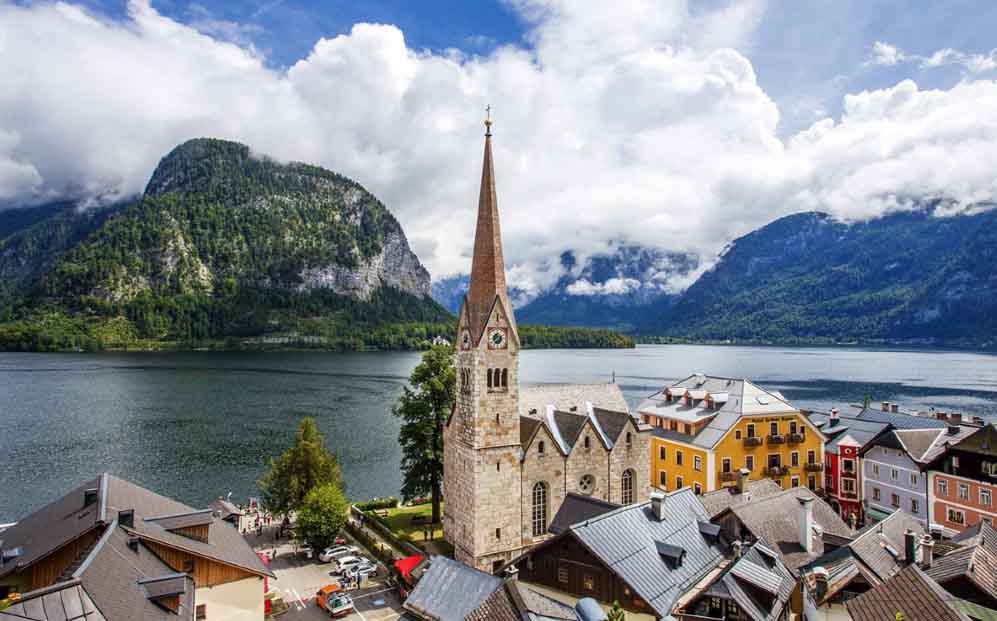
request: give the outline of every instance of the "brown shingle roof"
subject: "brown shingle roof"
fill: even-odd
[[[710,515],[711,519],[727,509],[737,505],[771,496],[783,492],[783,488],[771,479],[766,478],[747,482],[746,493],[739,493],[735,487],[727,487],[704,494],[698,497]]]
[[[966,547],[952,551],[934,560],[932,566],[926,573],[943,586],[953,580],[962,579],[968,580],[997,601],[997,530],[982,522],[973,535],[962,540]]]
[[[881,580],[885,580],[899,571],[907,564],[917,561],[917,546],[915,550],[915,558],[907,560],[906,555],[904,533],[909,529],[916,533],[918,545],[925,531],[920,521],[905,512],[897,510],[886,518],[861,534],[849,545],[855,556],[859,559]],[[900,555],[896,558],[887,548],[887,544]]]
[[[755,538],[767,540],[780,555],[784,563],[793,571],[824,553],[824,538],[814,535],[812,552],[808,553],[799,543],[799,520],[801,513],[798,498],[807,497],[814,499],[812,507],[814,523],[822,528],[824,533],[850,538],[855,534],[828,504],[807,488],[797,487],[760,499],[734,506],[730,509]]]
[[[956,599],[929,577],[916,565],[910,565],[884,583],[857,597],[848,601],[846,606],[854,621],[896,621],[898,612],[902,613],[905,621],[969,621],[969,617],[952,606]]]

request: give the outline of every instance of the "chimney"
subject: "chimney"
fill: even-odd
[[[650,506],[652,515],[658,522],[665,520],[665,495],[658,492],[653,492],[650,496]]]
[[[799,529],[799,543],[807,553],[813,553],[813,511],[812,506],[815,498],[809,496],[802,496],[797,498],[800,504]]]
[[[93,488],[84,490],[84,506],[88,506],[97,502],[99,489],[97,488]]]
[[[950,420],[957,424],[961,422],[962,418],[962,417],[961,413],[952,413],[950,416]]]
[[[507,579],[513,580],[517,578],[518,568],[513,564],[511,564],[503,570],[505,574]]]
[[[738,470],[738,475],[737,479],[736,486],[737,493],[742,494],[746,492],[748,480],[750,475],[750,471],[746,468],[742,468]]]
[[[881,403],[881,410],[884,412],[889,412],[890,410],[890,403],[885,401]]]
[[[921,567],[923,570],[927,570],[931,568],[933,556],[934,539],[929,535],[925,535],[921,540]]]
[[[742,555],[742,547],[743,545],[741,541],[735,540],[732,544],[732,556],[734,560],[740,559]]]
[[[123,527],[132,528],[134,527],[134,510],[122,510],[118,512],[118,524]]]
[[[899,411],[899,405],[895,403],[891,403],[893,404],[890,404],[890,411],[893,413],[898,413]]]
[[[949,425],[947,429],[948,436],[949,435],[956,435],[959,433],[960,429],[959,425]]]
[[[815,579],[816,591],[816,601],[820,604],[826,596],[828,591],[829,573],[823,566],[814,567],[813,574]]]
[[[916,533],[909,528],[904,531],[904,541],[905,561],[909,564],[916,563],[917,536]]]

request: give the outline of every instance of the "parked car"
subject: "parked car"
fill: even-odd
[[[344,572],[353,567],[362,563],[369,563],[369,560],[363,557],[355,556],[345,556],[347,557],[340,558],[335,561],[335,573],[343,574]]]
[[[343,576],[349,579],[361,579],[364,577],[377,576],[377,565],[369,561],[365,561],[350,567],[343,571]]]
[[[333,584],[322,588],[317,593],[315,598],[316,602],[320,609],[324,610],[332,617],[343,617],[353,612],[355,608],[351,598],[342,591],[341,587],[337,584]]]
[[[359,549],[354,546],[347,546],[338,546],[324,549],[318,558],[321,562],[328,563],[347,556],[351,556],[359,554]]]

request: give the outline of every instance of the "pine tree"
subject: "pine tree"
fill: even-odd
[[[325,446],[324,438],[312,418],[307,417],[302,420],[296,436],[295,444],[276,459],[271,459],[269,470],[258,484],[262,494],[264,503],[268,510],[279,515],[285,515],[291,511],[298,509],[309,492],[322,485],[331,484],[341,488],[341,471],[336,457],[329,453]]]
[[[625,621],[626,617],[625,612],[620,605],[618,601],[614,601],[613,605],[607,616],[607,621]]]

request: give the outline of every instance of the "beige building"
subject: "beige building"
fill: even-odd
[[[492,156],[490,122],[487,131],[470,284],[459,318],[457,353],[458,387],[457,403],[444,429],[444,535],[454,546],[457,559],[480,569],[491,572],[519,554],[523,549],[548,538],[547,527],[569,491],[620,504],[643,502],[649,496],[649,428],[631,416],[619,388],[614,384],[537,386],[520,389],[518,378],[519,337],[506,285]]]

